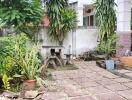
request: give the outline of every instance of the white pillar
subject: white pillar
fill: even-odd
[[[76,30],[74,31],[72,31],[72,56],[75,57],[76,57]]]
[[[122,32],[127,31],[129,32],[131,28],[130,29],[131,15],[131,0],[117,0],[117,31],[124,31]]]
[[[83,5],[82,4],[78,4],[77,12],[78,22],[78,26],[83,26]]]
[[[122,56],[124,56],[122,55],[126,52],[125,51],[129,49],[130,51],[131,43],[131,0],[117,0],[117,33],[119,37],[119,41],[118,44],[124,47],[117,50],[117,55]]]

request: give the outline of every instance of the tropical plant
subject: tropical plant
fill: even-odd
[[[40,61],[38,57],[38,53],[36,45],[31,46],[33,45],[30,42],[28,37],[23,33],[16,35],[14,37],[14,35],[3,37],[0,38],[0,47],[1,45],[0,52],[0,77],[3,77],[2,81],[3,81],[5,90],[6,89],[10,89],[10,84],[9,80],[12,79],[9,77],[13,77],[18,76],[20,77],[23,76],[24,79],[28,80],[32,79],[36,79],[38,84],[41,85],[43,84],[43,81],[38,77],[39,75],[39,67]],[[12,87],[11,89],[13,89]]]
[[[102,41],[100,45],[98,45],[98,51],[103,53],[107,55],[107,58],[105,59],[109,59],[112,55],[116,53],[116,45],[117,47],[116,42],[118,38],[116,35],[117,34],[114,34],[110,36],[109,37],[107,40],[108,41]]]
[[[26,48],[26,55],[24,54],[23,53],[20,48],[20,47],[16,42],[16,47],[15,51],[16,49],[16,55],[14,59],[13,57],[14,62],[16,62],[21,68],[22,69],[21,74],[23,78],[23,79],[28,80],[36,80],[38,86],[42,86],[44,83],[44,81],[39,77],[41,76],[39,76],[41,72],[40,67],[41,62],[38,56],[38,46],[35,44],[31,46],[32,45],[27,45],[31,47]]]
[[[28,37],[23,33],[20,34],[15,36],[10,35],[12,36],[0,37],[0,48],[1,46],[0,51],[0,60],[1,58],[0,63],[0,76],[4,75],[5,74],[10,75],[8,76],[13,76],[15,74],[20,74],[21,72],[21,67],[18,66],[16,62],[14,62],[12,58],[14,58],[16,54],[15,49],[15,44],[17,43],[20,47],[20,48],[23,53],[24,56],[26,53],[27,44],[29,44],[30,43]]]
[[[7,27],[7,26],[9,27],[14,26],[16,31],[15,32],[17,33],[24,32],[28,34],[28,36],[32,38],[33,35],[34,37],[34,35],[39,29],[39,24],[40,24],[44,13],[43,12],[41,1],[42,0],[0,0],[0,27]],[[28,27],[30,28],[27,28]],[[32,30],[33,29],[35,30]]]
[[[4,85],[4,89],[9,90],[11,88],[10,85],[9,81],[13,79],[14,78],[8,77],[5,73],[2,78],[3,83]]]
[[[26,48],[26,55],[24,54],[23,56],[23,53],[20,48],[18,44],[16,44],[16,55],[15,59],[13,59],[22,69],[22,74],[24,78],[24,79],[29,80],[36,79],[36,78],[38,74],[37,75],[38,72],[40,61],[38,58],[37,52],[38,54],[37,50],[38,50],[37,46],[33,45],[35,46],[31,47],[31,50],[30,48]]]
[[[116,5],[115,0],[96,0],[94,5],[95,7],[95,14],[96,18],[95,16],[97,23],[98,21],[98,25],[100,33],[100,37],[101,41],[106,40],[108,39],[111,34],[115,34],[116,26],[116,18],[115,7]]]
[[[76,28],[77,24],[77,19],[76,12],[72,9],[70,8],[68,4],[68,0],[46,0],[48,1],[44,1],[46,2],[47,14],[48,17],[50,22],[48,33],[52,40],[53,40],[60,43],[61,46],[63,42],[63,41],[66,36],[68,32]]]

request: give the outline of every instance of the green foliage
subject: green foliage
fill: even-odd
[[[4,74],[2,78],[3,83],[4,85],[4,89],[9,90],[10,89],[10,85],[9,81],[13,79],[9,77],[5,74]]]
[[[18,44],[16,44],[16,57],[12,59],[22,68],[22,73],[21,73],[26,80],[29,80],[36,79],[37,74],[38,72],[40,61],[38,58],[37,52],[38,54],[37,50],[38,50],[37,46],[34,45],[34,46],[30,48],[26,48],[26,55],[24,54],[23,53],[20,48]]]
[[[33,23],[35,24],[40,23],[41,19],[43,15],[43,10],[41,5],[40,0],[4,0],[2,1],[1,2],[1,11],[2,9],[1,13],[2,11],[1,17],[3,22],[6,22],[7,25],[12,25],[19,26],[29,23]]]
[[[76,12],[72,9],[69,7],[68,2],[67,0],[50,0],[50,1],[46,3],[47,13],[48,16],[50,21],[50,25],[48,33],[49,35],[52,39],[52,40],[63,43],[63,41],[66,36],[68,32],[76,28],[77,24],[77,19]]]
[[[94,3],[95,8],[95,12],[96,18],[95,16],[97,23],[98,21],[98,26],[100,31],[100,35],[101,41],[106,40],[108,39],[110,35],[115,33],[116,25],[116,15],[114,7],[116,6],[115,0],[96,0],[95,5]]]
[[[16,62],[14,62],[12,58],[15,58],[16,57],[16,53],[15,48],[16,48],[15,46],[16,42],[20,47],[20,48],[23,53],[24,56],[26,53],[27,44],[29,44],[29,40],[25,34],[19,34],[21,35],[12,36],[0,37],[0,48],[1,46],[0,51],[0,60],[1,58],[0,63],[0,75],[6,74],[10,76],[13,76],[15,74],[20,74],[21,72],[21,67],[19,66],[18,65]]]
[[[10,87],[9,81],[11,78],[7,76],[11,76],[12,77],[17,74],[17,76],[19,75],[24,77],[24,79],[29,80],[36,79],[39,84],[43,82],[39,77],[39,67],[41,62],[40,61],[38,57],[38,46],[34,45],[36,44],[31,44],[28,37],[23,33],[20,33],[22,34],[8,36],[0,38],[0,47],[1,45],[0,52],[0,76],[3,76],[3,78],[2,80],[4,84],[4,88],[6,89],[10,89]],[[19,90],[19,86],[18,89],[12,88],[11,89],[13,89],[15,91]]]
[[[116,42],[118,38],[117,38],[116,34],[114,34],[110,36],[109,37],[107,40],[108,41],[103,41],[99,44],[101,45],[98,45],[98,51],[103,52],[101,53],[107,54],[107,58],[108,57],[107,59],[114,54],[116,53]]]
[[[100,39],[99,50],[107,54],[109,59],[110,55],[116,52],[116,40],[117,42],[115,30],[116,30],[116,15],[114,7],[116,6],[115,0],[96,0],[95,5],[94,3],[95,7],[95,12],[96,18],[95,16],[97,23],[98,21],[98,25],[100,33]]]
[[[16,83],[15,86],[11,86],[10,88],[10,92],[11,91],[16,93],[21,91],[22,89],[22,84]]]
[[[29,35],[32,39],[32,35],[33,37],[35,33],[36,32],[40,29],[38,27],[41,22],[44,12],[43,11],[41,3],[41,0],[0,0],[0,10],[1,8],[0,15],[0,27],[5,27],[9,26],[7,27],[14,26],[15,28],[17,33],[24,32]],[[29,30],[28,28],[26,27],[29,27]],[[30,29],[31,28],[32,26],[32,29]],[[34,29],[33,31],[31,30]]]

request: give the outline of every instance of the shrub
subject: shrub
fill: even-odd
[[[26,35],[22,33],[22,34],[14,36],[12,36],[0,37],[0,48],[1,46],[0,51],[0,60],[1,58],[0,63],[0,75],[6,74],[10,76],[13,76],[15,74],[19,74],[21,73],[21,69],[16,62],[14,62],[12,58],[14,58],[16,54],[15,47],[16,49],[15,44],[18,43],[20,47],[20,48],[23,53],[24,56],[26,53],[27,44],[29,44],[29,40]]]

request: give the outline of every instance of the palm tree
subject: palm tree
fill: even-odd
[[[68,4],[68,0],[46,0],[45,3],[46,3],[47,15],[49,19],[50,23],[50,27],[49,28],[48,33],[52,40],[58,42],[61,46],[63,43],[64,39],[69,31],[70,31],[76,28],[77,24],[77,19],[76,12],[72,9],[70,8]]]

